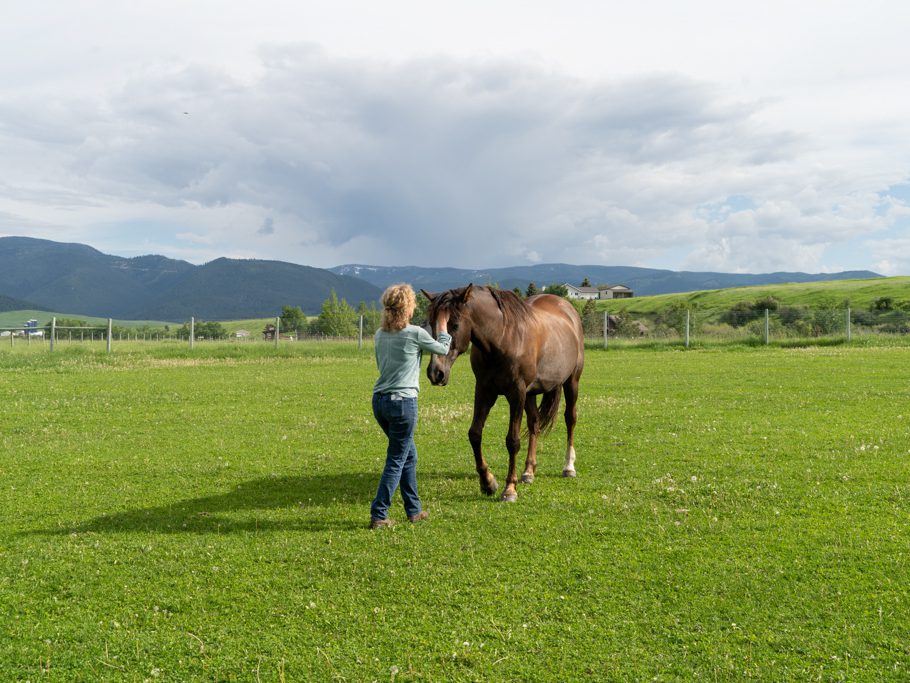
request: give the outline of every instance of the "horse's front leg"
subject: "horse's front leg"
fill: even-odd
[[[509,467],[505,489],[500,500],[507,502],[515,502],[517,498],[517,484],[516,457],[520,448],[520,435],[522,416],[525,403],[525,397],[524,392],[507,395],[510,408],[510,421],[508,433],[506,439],[506,446],[509,456]]]
[[[485,423],[490,411],[497,400],[497,393],[483,389],[478,383],[475,387],[474,409],[472,422],[468,435],[475,459],[476,469],[480,479],[481,491],[487,495],[492,495],[498,488],[498,483],[489,468],[483,456],[482,449],[482,435]]]

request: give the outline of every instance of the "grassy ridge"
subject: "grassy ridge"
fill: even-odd
[[[896,301],[910,301],[910,277],[893,277],[887,278],[760,286],[642,297],[598,303],[599,307],[614,312],[627,311],[632,314],[646,314],[661,311],[678,302],[686,302],[708,310],[728,310],[739,302],[755,300],[770,296],[787,305],[816,305],[830,301],[840,304],[847,299],[854,308],[868,308],[874,300],[883,297],[890,297]]]
[[[597,301],[598,308],[612,312],[628,312],[633,315],[659,312],[678,302],[687,302],[706,310],[728,310],[737,303],[771,296],[785,305],[815,305],[832,301],[839,303],[849,300],[851,307],[866,308],[877,298],[890,297],[896,302],[910,301],[910,277],[884,278],[759,286],[640,297],[623,300]],[[78,318],[99,326],[106,326],[107,319],[79,315],[30,310],[0,312],[0,327],[21,326],[24,321],[34,317],[42,327],[54,317]],[[244,328],[257,336],[266,325],[275,322],[273,317],[221,321],[230,334]],[[121,327],[163,327],[168,324],[173,330],[179,324],[156,321],[129,321],[115,320],[114,325]]]
[[[89,316],[33,310],[22,310],[18,311],[0,312],[0,328],[14,327],[19,329],[27,320],[36,319],[40,328],[51,322],[53,317],[75,319],[79,319],[99,328],[107,329],[108,319]],[[180,325],[158,321],[135,321],[113,320],[114,326],[128,328],[144,327],[163,328],[167,324],[173,329]]]
[[[480,496],[466,439],[473,383],[467,363],[457,363],[451,386],[421,393],[419,481],[430,523],[368,532],[368,509],[384,456],[384,441],[369,412],[373,356],[353,345],[210,345],[190,353],[181,346],[122,345],[110,356],[72,347],[53,355],[20,347],[0,354],[0,662],[8,680],[367,680],[743,680],[907,680],[910,657],[910,568],[907,561],[910,351],[907,347],[589,351],[579,410],[577,480],[561,479],[564,429],[559,425],[541,446],[538,481],[520,488],[518,504],[504,505]],[[485,442],[498,479],[504,480],[505,404],[499,403],[492,413]]]

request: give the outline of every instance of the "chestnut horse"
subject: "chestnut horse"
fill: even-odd
[[[535,477],[538,435],[548,431],[558,415],[561,388],[566,400],[567,446],[563,476],[575,477],[574,429],[577,417],[576,403],[584,359],[583,329],[579,315],[571,303],[556,295],[540,294],[523,300],[512,292],[471,285],[434,294],[421,290],[429,300],[428,322],[435,336],[439,312],[446,311],[449,315],[448,329],[453,338],[449,353],[445,356],[432,355],[426,374],[433,385],[446,385],[453,362],[471,345],[471,365],[476,379],[473,418],[469,434],[483,493],[491,496],[499,487],[482,454],[482,432],[489,413],[499,396],[504,394],[509,404],[511,421],[505,443],[509,454],[509,468],[502,500],[512,502],[517,499],[516,455],[520,448],[522,411],[527,415],[528,450],[522,481],[529,484]],[[542,397],[539,408],[535,399],[540,393]]]

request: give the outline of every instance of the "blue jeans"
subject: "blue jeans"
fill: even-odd
[[[371,507],[371,520],[386,519],[394,492],[400,486],[406,516],[411,517],[420,513],[422,508],[418,494],[416,477],[417,451],[413,438],[417,423],[417,398],[403,398],[396,395],[373,393],[372,405],[374,416],[388,439],[387,457],[376,495]]]

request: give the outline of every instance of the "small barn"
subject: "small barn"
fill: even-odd
[[[600,293],[599,298],[604,299],[617,299],[630,298],[634,296],[634,292],[629,288],[623,285],[614,285],[612,286],[600,289]]]

